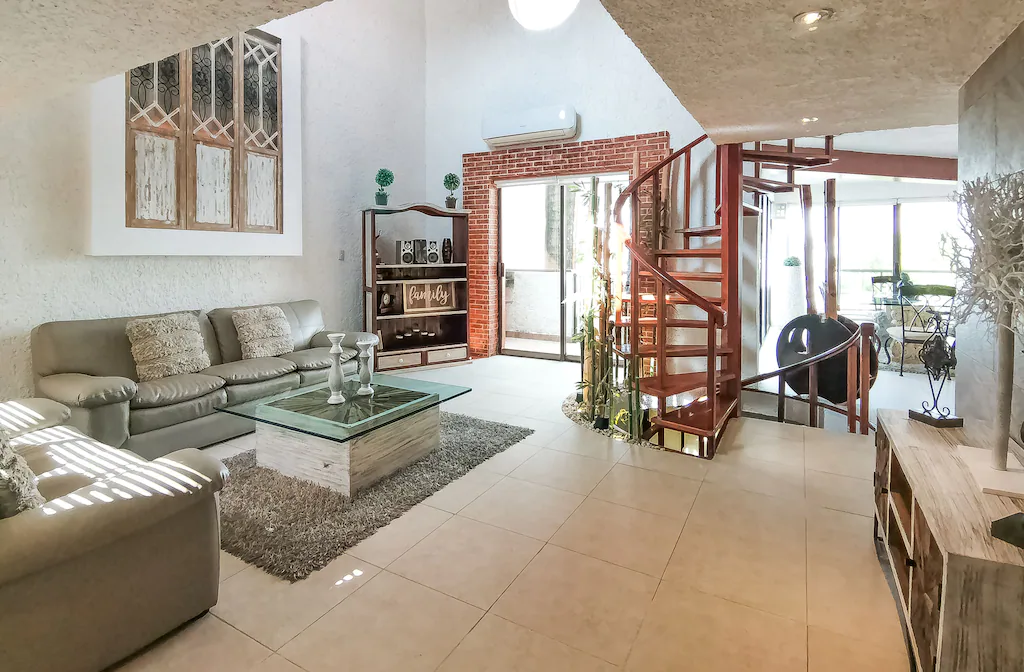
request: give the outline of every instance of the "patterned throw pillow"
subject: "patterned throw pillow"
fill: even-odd
[[[180,374],[195,373],[207,368],[211,365],[204,343],[197,316],[192,313],[176,313],[157,317],[130,320],[126,326],[126,333],[131,343],[131,349],[140,381],[149,381]]]
[[[35,476],[22,456],[15,452],[5,431],[0,428],[0,518],[8,518],[26,510],[38,508],[44,504],[45,500],[39,492]]]
[[[293,352],[294,346],[290,325],[282,309],[277,306],[264,306],[256,308],[240,310],[232,312],[232,319],[236,329],[243,359],[250,359],[273,356]]]

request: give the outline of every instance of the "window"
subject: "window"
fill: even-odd
[[[214,40],[152,63],[141,65],[126,73],[127,226],[132,227],[282,233],[281,46],[278,38],[254,29],[238,35]]]
[[[872,288],[871,278],[880,276],[901,277],[915,284],[955,285],[955,278],[950,268],[947,239],[962,237],[956,204],[948,201],[923,201],[868,205],[840,205],[839,212],[838,264],[839,268],[839,309],[851,319],[868,318],[875,310],[873,300],[877,299],[880,286],[896,292],[891,283]]]
[[[893,258],[894,206],[890,204],[876,205],[857,205],[841,206],[839,210],[838,231],[839,302],[844,314],[852,319],[868,317],[874,313],[872,278],[880,276],[892,276],[894,269]]]

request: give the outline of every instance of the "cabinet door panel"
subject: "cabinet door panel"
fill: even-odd
[[[942,554],[933,537],[921,509],[915,501],[913,543],[913,552],[914,570],[912,576],[910,614],[911,626],[921,659],[918,666],[922,672],[930,672],[935,669],[935,661],[937,654],[939,619],[944,566]]]

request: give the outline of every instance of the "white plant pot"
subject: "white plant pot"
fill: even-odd
[[[771,325],[781,327],[796,317],[806,314],[806,303],[804,293],[804,266],[783,266],[781,270],[776,276],[778,280],[777,284],[771,288]]]

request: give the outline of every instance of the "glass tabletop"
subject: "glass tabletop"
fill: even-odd
[[[345,442],[469,392],[471,388],[383,374],[374,374],[372,385],[374,396],[362,396],[355,394],[361,385],[354,379],[345,382],[343,394],[347,400],[341,404],[327,404],[330,391],[326,383],[292,390],[275,395],[217,409],[222,412],[339,442]]]

